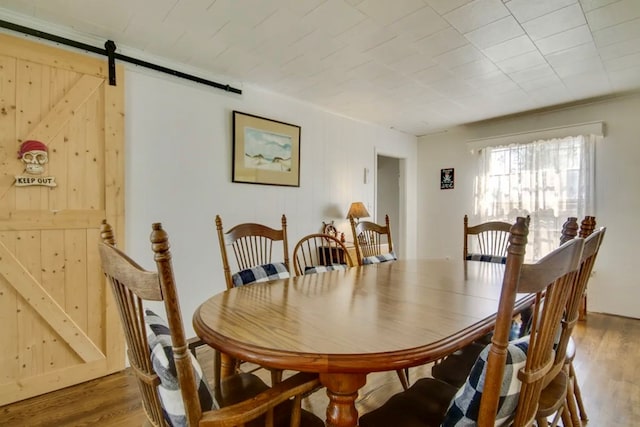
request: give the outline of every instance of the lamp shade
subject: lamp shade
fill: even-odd
[[[353,217],[356,219],[358,219],[370,216],[365,206],[362,202],[353,202],[350,206],[347,216],[347,218]]]

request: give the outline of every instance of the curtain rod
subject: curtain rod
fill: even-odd
[[[111,40],[105,41],[105,49],[101,48],[41,31],[2,20],[0,20],[0,27],[62,44],[79,49],[106,56],[109,58],[110,84],[115,85],[114,63],[114,59],[118,59],[130,63],[164,73],[229,92],[238,94],[242,94],[242,90],[234,87],[199,77],[142,60],[121,54],[115,53],[116,44]]]

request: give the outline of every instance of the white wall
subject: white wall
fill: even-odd
[[[542,113],[531,114],[489,122],[457,127],[449,131],[419,138],[418,152],[419,224],[418,254],[422,257],[437,257],[441,256],[460,257],[462,253],[462,219],[465,213],[473,213],[473,191],[472,186],[475,168],[475,161],[466,144],[467,140],[556,127],[601,120],[605,122],[605,139],[596,149],[596,219],[599,226],[607,226],[607,232],[595,266],[595,273],[588,286],[588,310],[640,318],[640,281],[636,270],[638,259],[636,245],[638,216],[640,205],[640,94],[635,94],[609,100]],[[439,190],[440,168],[455,167],[455,190]]]
[[[323,221],[335,220],[335,225],[350,238],[351,232],[345,216],[351,202],[358,200],[374,206],[374,175],[364,184],[363,169],[375,170],[375,152],[382,151],[407,160],[407,205],[405,222],[408,229],[416,229],[416,178],[417,138],[401,133],[337,116],[288,98],[245,87],[242,95],[236,95],[186,81],[129,67],[125,77],[126,109],[126,250],[146,268],[154,267],[148,239],[152,222],[162,222],[170,237],[185,326],[190,330],[192,313],[200,302],[225,288],[214,218],[219,213],[226,228],[241,222],[260,222],[279,228],[281,214],[287,215],[290,252],[299,238],[306,234],[319,231]],[[231,183],[232,115],[233,109],[301,126],[301,179],[299,188]],[[416,236],[412,233],[401,238],[405,256],[415,257]]]

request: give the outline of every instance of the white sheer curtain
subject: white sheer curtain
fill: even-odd
[[[514,144],[506,146],[486,147],[479,150],[478,169],[475,186],[475,205],[474,209],[475,221],[480,222],[495,220],[514,222],[517,216],[530,216],[527,259],[538,259],[558,246],[562,225],[570,215],[580,219],[587,215],[594,215],[594,193],[595,181],[594,158],[596,141],[603,137],[592,135],[578,136],[547,140],[540,140],[525,144]]]

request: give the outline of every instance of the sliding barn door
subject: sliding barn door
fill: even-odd
[[[0,405],[20,400],[108,374],[124,368],[124,344],[117,315],[101,271],[97,249],[100,221],[105,218],[113,223],[122,243],[123,223],[123,69],[117,68],[117,86],[108,85],[106,58],[97,58],[6,35],[0,36]],[[40,172],[28,171],[18,153],[37,148],[48,153],[48,162],[38,157]],[[28,154],[24,159],[35,161]]]

